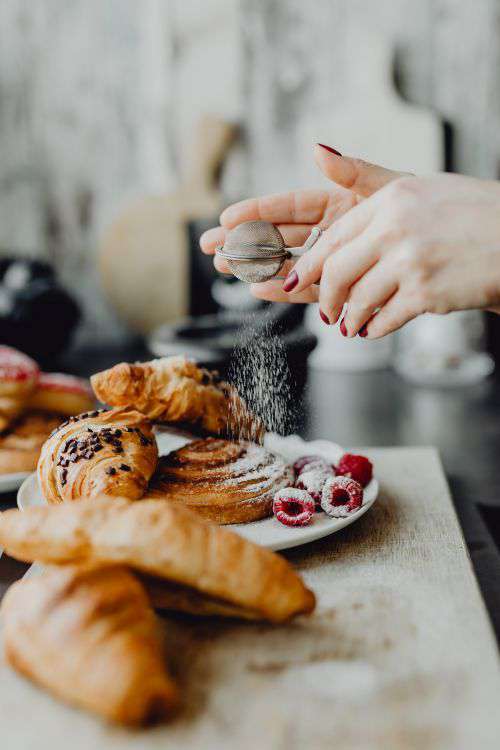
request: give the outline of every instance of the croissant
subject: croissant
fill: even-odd
[[[132,500],[142,497],[158,462],[158,451],[150,423],[137,411],[116,409],[111,411],[94,411],[73,417],[62,423],[43,445],[38,465],[38,476],[43,495],[49,503],[57,503],[102,495],[111,495],[125,497]]]
[[[203,369],[181,355],[139,364],[121,363],[108,370],[92,375],[91,383],[96,395],[102,402],[114,406],[135,408],[152,420],[193,425],[208,433],[230,435],[261,442],[264,434],[264,426],[256,416],[252,415],[234,387],[221,380],[217,373]]]
[[[121,567],[90,569],[74,566],[48,568],[43,574],[19,581],[10,588],[3,600],[1,610],[4,626],[4,647],[7,661],[17,670],[64,700],[98,714],[109,720],[128,725],[136,725],[163,718],[177,705],[177,690],[166,670],[161,635],[158,624],[143,587],[133,574]]]
[[[139,578],[147,593],[152,605],[155,609],[176,612],[181,612],[196,616],[233,618],[254,621],[259,621],[264,619],[263,615],[257,611],[244,608],[203,594],[197,590],[162,579],[144,574],[139,574]]]
[[[247,611],[249,617],[281,623],[299,614],[312,612],[315,605],[315,597],[284,558],[243,538],[227,529],[208,523],[181,505],[152,500],[131,503],[123,499],[101,497],[57,506],[36,506],[25,511],[9,510],[0,514],[0,544],[8,554],[24,561],[36,560],[43,563],[60,563],[77,562],[97,564],[125,564],[143,573],[175,583],[200,593],[213,604],[234,606]]]

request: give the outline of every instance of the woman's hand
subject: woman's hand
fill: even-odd
[[[446,174],[425,178],[406,176],[329,153],[316,146],[316,155],[321,167],[339,185],[329,192],[331,211],[319,213],[300,228],[304,239],[314,222],[328,227],[316,244],[296,262],[284,283],[275,279],[252,287],[257,297],[279,301],[319,301],[322,320],[335,324],[346,302],[347,311],[340,330],[347,336],[359,335],[377,338],[397,329],[416,316],[426,312],[441,313],[470,308],[493,308],[500,304],[500,183]],[[304,221],[301,203],[289,196],[312,195],[308,192],[244,202],[231,207],[221,216],[223,227],[229,227],[251,218],[265,218],[277,222],[272,216],[282,215],[283,203],[293,208],[296,221]],[[268,210],[275,202],[280,203],[280,212]]]
[[[341,329],[344,335],[353,336],[360,332],[362,336],[377,338],[397,329],[418,315],[428,312],[442,314],[456,310],[497,307],[500,303],[500,183],[443,174],[427,178],[403,177],[393,181],[332,225],[308,253],[299,259],[294,269],[298,279],[294,289],[299,293],[315,282],[320,282],[319,301],[323,315],[330,323],[337,322],[345,302],[347,310]]]
[[[267,220],[277,225],[288,247],[303,245],[313,226],[319,226],[324,230],[358,204],[401,174],[357,159],[342,157],[328,147],[317,145],[315,149],[315,157],[318,164],[327,177],[334,183],[330,190],[300,190],[245,200],[228,207],[220,217],[221,225],[204,233],[200,241],[201,249],[208,254],[214,254],[216,247],[224,242],[226,231],[245,221],[256,220]],[[319,286],[307,286],[299,293],[288,293],[283,290],[283,281],[276,280],[252,286],[252,291],[256,296],[273,301],[290,302],[318,302]],[[225,259],[215,256],[214,266],[222,273],[231,273]],[[293,268],[295,260],[286,263],[283,270],[287,275]]]

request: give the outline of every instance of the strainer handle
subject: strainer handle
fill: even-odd
[[[322,233],[322,229],[317,226],[312,229],[310,234],[303,245],[298,247],[293,247],[287,248],[287,251],[291,257],[299,257],[311,248],[317,241]]]

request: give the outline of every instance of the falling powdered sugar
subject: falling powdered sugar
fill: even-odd
[[[228,375],[230,381],[245,401],[249,409],[263,421],[267,430],[281,434],[287,434],[294,422],[291,406],[293,402],[292,396],[293,382],[288,362],[285,346],[268,311],[258,313],[250,313],[239,332],[239,339],[231,357]],[[231,417],[235,425],[240,424],[243,428],[243,415],[238,415],[236,406]],[[243,438],[252,439],[256,436],[239,433]]]

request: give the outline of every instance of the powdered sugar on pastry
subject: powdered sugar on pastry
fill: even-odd
[[[263,424],[249,412],[243,400],[232,386],[220,379],[218,373],[205,370],[183,356],[177,356],[133,364],[121,363],[110,369],[92,376],[91,381],[96,396],[103,402],[113,406],[134,408],[152,420],[170,423],[188,423],[208,433],[231,435],[261,441],[263,436]],[[233,416],[238,413],[238,420]]]
[[[242,441],[229,441],[218,438],[206,438],[189,444],[160,459],[159,468],[150,485],[148,496],[172,502],[180,502],[204,517],[220,524],[241,523],[257,520],[271,515],[273,497],[276,491],[293,483],[293,471],[281,457],[253,443]]]

